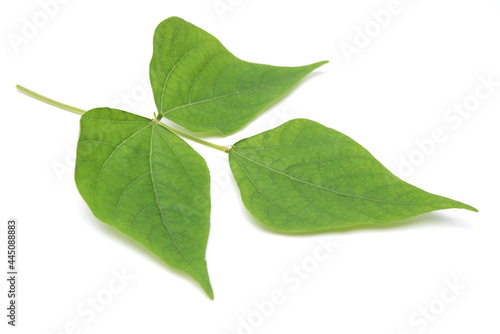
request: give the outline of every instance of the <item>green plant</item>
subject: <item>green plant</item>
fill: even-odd
[[[152,120],[125,111],[107,108],[98,108],[87,111],[69,106],[47,98],[18,85],[20,91],[47,103],[81,115],[75,172],[75,179],[78,190],[96,217],[139,242],[171,266],[189,274],[202,286],[208,296],[213,297],[205,256],[210,224],[210,175],[204,159],[185,142],[180,136],[226,153],[246,207],[262,223],[272,229],[286,233],[322,231],[370,223],[379,224],[388,223],[436,210],[454,208],[477,210],[463,203],[428,193],[404,182],[391,173],[360,145],[345,135],[310,120],[297,119],[227,147],[216,145],[168,126],[159,120],[164,116],[193,132],[216,131],[223,135],[237,131],[264,109],[281,97],[306,75],[326,62],[322,62],[300,67],[279,67],[245,62],[235,57],[213,36],[179,18],[172,17],[162,22],[155,31],[153,56],[150,68],[150,76],[158,112]]]

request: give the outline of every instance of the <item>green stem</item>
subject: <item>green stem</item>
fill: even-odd
[[[174,133],[182,137],[189,139],[193,141],[211,148],[225,152],[227,152],[230,150],[230,146],[222,146],[211,143],[194,136],[183,132],[174,128],[171,127],[163,123],[156,119],[152,120],[161,126]]]
[[[81,115],[85,113],[86,111],[54,100],[46,97],[28,89],[20,85],[15,85],[18,90],[31,97],[46,103],[65,110]],[[222,146],[211,143],[194,136],[173,128],[165,124],[160,122],[161,116],[160,118],[152,119],[155,123],[180,136],[201,144],[224,152],[228,152],[231,148],[231,146]]]
[[[51,99],[32,91],[20,85],[15,85],[18,90],[31,97],[46,103],[65,110],[81,115],[86,112],[85,111],[85,110],[73,107],[62,103]]]

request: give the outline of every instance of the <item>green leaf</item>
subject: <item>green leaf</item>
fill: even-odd
[[[86,112],[81,118],[81,126],[76,159],[75,179],[78,190],[96,217],[136,240],[171,266],[187,273],[198,281],[208,295],[213,299],[213,293],[209,279],[205,255],[210,223],[210,178],[207,166],[203,158],[181,139],[163,127],[156,121],[119,110],[106,108],[97,108]]]
[[[431,194],[400,180],[375,159],[367,150],[350,138],[334,130],[312,121],[304,119],[295,119],[276,128],[237,142],[229,152],[230,165],[240,190],[244,204],[254,217],[269,228],[284,232],[314,232],[369,223],[389,223],[436,210],[452,208],[460,208],[476,211],[473,207],[447,198]]]
[[[155,31],[153,45],[154,49],[150,67],[150,77],[156,105],[161,115],[194,132],[203,132],[216,131],[224,135],[234,133],[252,120],[256,115],[288,92],[306,75],[327,62],[325,61],[298,67],[281,67],[251,63],[238,59],[225,48],[215,37],[201,29],[177,17],[172,17],[159,24]]]

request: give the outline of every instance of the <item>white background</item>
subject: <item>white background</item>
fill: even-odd
[[[38,0],[2,1],[0,12],[1,31],[0,76],[1,111],[0,218],[4,224],[10,216],[19,219],[19,325],[14,330],[5,324],[6,282],[0,283],[1,332],[36,333],[316,333],[370,334],[435,333],[496,333],[500,332],[499,207],[498,147],[500,136],[500,86],[463,119],[445,120],[449,108],[473,99],[481,77],[500,82],[500,2],[491,0],[458,1],[400,0],[399,12],[348,60],[340,46],[354,43],[358,29],[378,29],[371,12],[386,9],[390,1],[310,1],[220,0],[231,8],[222,14],[215,9],[213,0],[187,1],[127,1],[67,0],[45,23]],[[211,225],[207,259],[216,299],[212,302],[194,282],[165,265],[136,243],[95,219],[77,191],[73,179],[74,154],[79,128],[78,116],[28,98],[14,89],[16,83],[80,108],[116,106],[151,118],[155,108],[147,77],[154,29],[162,20],[175,14],[216,35],[231,52],[245,60],[276,65],[302,65],[326,59],[331,61],[304,80],[292,93],[256,118],[248,127],[230,137],[207,137],[213,143],[228,145],[297,117],[311,118],[355,138],[398,176],[430,192],[448,196],[479,208],[480,214],[456,209],[425,215],[386,227],[361,228],[318,235],[288,236],[266,231],[244,208],[224,153],[193,144],[210,166],[213,187]],[[330,239],[341,245],[320,264],[311,259],[319,243]],[[424,156],[415,142],[428,139],[438,127],[446,137]],[[15,34],[22,36],[22,27],[37,17],[38,30],[16,48],[9,40]],[[264,314],[254,305],[268,299],[275,289],[284,293],[284,301]],[[122,269],[132,278],[120,292],[110,294],[108,285]],[[91,298],[112,297],[92,319],[86,304]],[[401,160],[419,160],[412,173],[401,172]],[[289,271],[304,264],[311,273],[300,279]],[[5,269],[5,227],[1,229],[1,267]],[[447,282],[457,282],[462,287],[457,296],[447,290]],[[420,314],[430,308],[428,318]]]

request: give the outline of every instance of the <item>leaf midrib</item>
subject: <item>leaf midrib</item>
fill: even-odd
[[[393,204],[412,205],[422,205],[443,204],[447,202],[429,202],[427,203],[407,202],[389,201],[383,200],[351,194],[339,192],[335,190],[328,188],[315,184],[296,178],[290,175],[277,170],[270,167],[262,164],[240,153],[238,153],[235,147],[231,152],[257,165],[269,170],[273,172],[284,176],[294,181],[298,182],[317,188],[327,191],[335,193],[336,195],[357,198],[364,200],[376,202],[381,203]],[[244,169],[243,165],[239,164]],[[250,177],[248,173],[246,174]],[[253,184],[257,187],[255,183]]]
[[[283,77],[277,80],[270,81],[253,86],[244,89],[240,89],[236,91],[222,95],[215,96],[190,103],[180,105],[176,107],[163,111],[162,104],[160,109],[163,116],[165,116],[170,113],[179,109],[186,108],[193,106],[198,104],[211,102],[220,99],[230,96],[238,94],[251,90],[255,89],[281,81],[288,77],[298,74],[294,73]],[[162,102],[163,100],[163,96],[164,90],[162,93]],[[166,85],[167,79],[165,82],[165,87]],[[238,61],[242,61],[239,58]],[[281,98],[279,96],[277,99]],[[233,65],[234,63],[229,64]],[[270,104],[273,102],[272,100]]]
[[[206,284],[207,282],[205,275],[201,274],[198,269],[184,253],[179,246],[171,230],[167,223],[163,214],[162,207],[160,206],[159,199],[156,188],[156,183],[154,180],[152,163],[153,147],[153,134],[157,126],[154,122],[153,124],[151,133],[150,150],[150,173],[155,197],[155,201],[161,216],[163,225],[164,225],[175,247],[179,253],[184,259],[194,270],[198,275],[201,280]],[[169,146],[179,160],[178,156],[171,146],[163,136],[159,130],[157,130],[160,134],[164,140]],[[190,175],[184,165],[182,165],[188,175],[192,179]]]

